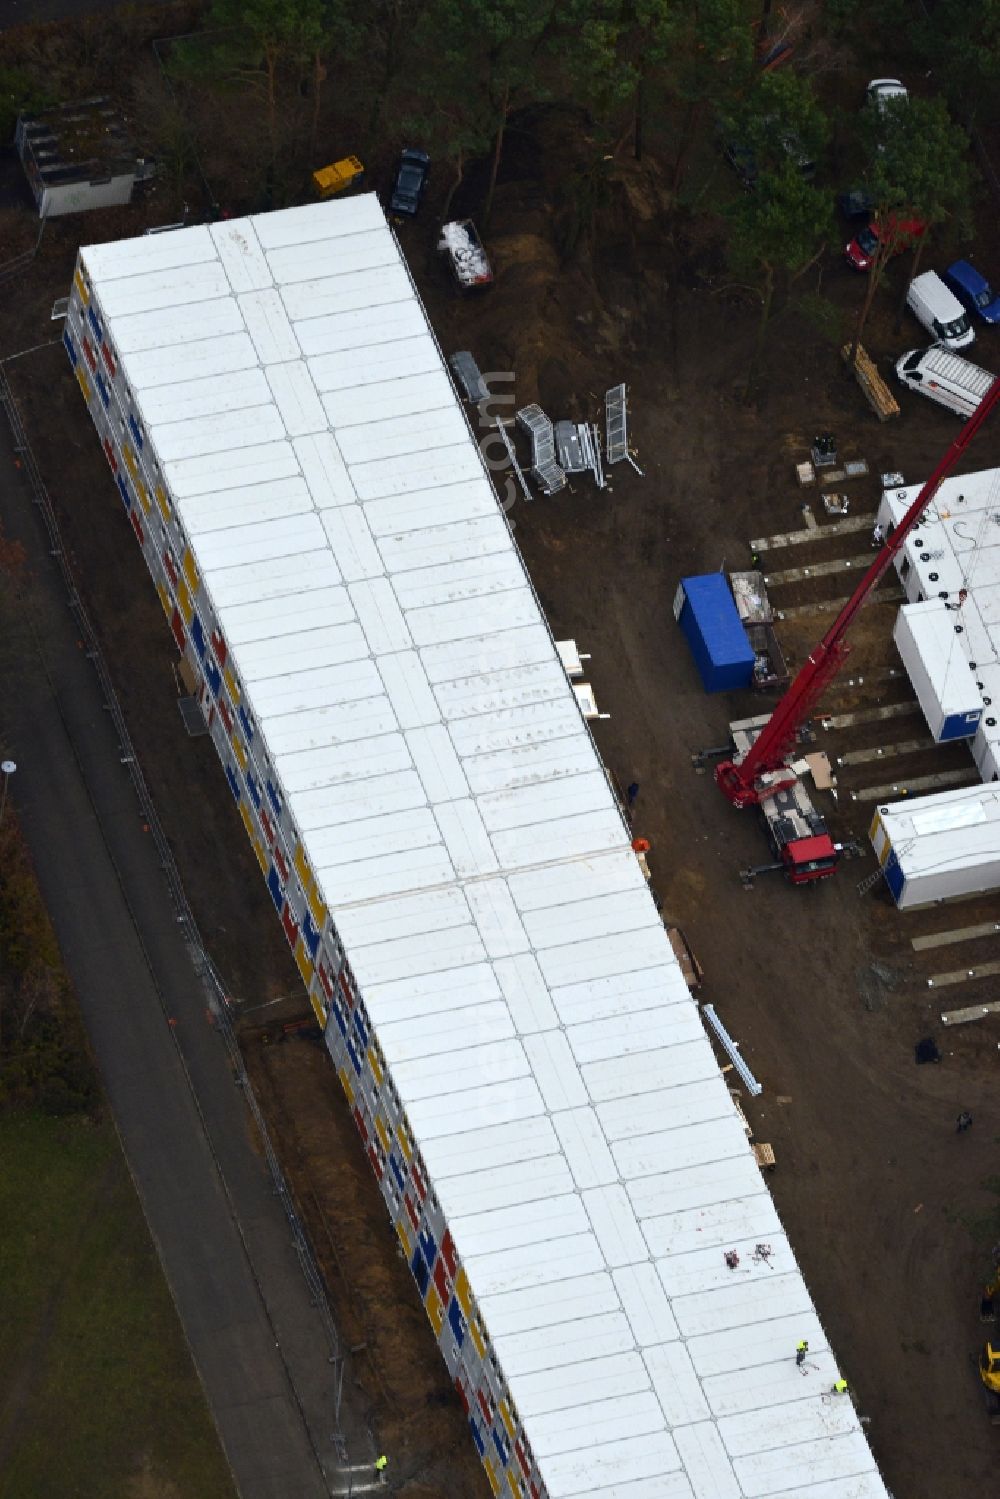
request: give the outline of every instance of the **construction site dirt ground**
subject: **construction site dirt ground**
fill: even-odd
[[[840,769],[838,801],[820,796],[836,837],[857,839],[866,853],[819,887],[794,890],[772,875],[743,890],[738,871],[769,857],[754,814],[735,812],[691,765],[691,751],[724,742],[728,720],[767,710],[764,696],[706,697],[671,611],[680,576],[750,563],[750,540],[802,529],[804,501],[825,526],[817,491],[797,488],[793,469],[815,431],[834,431],[843,455],[867,458],[870,476],[848,485],[853,515],[873,512],[882,470],[921,480],[959,430],[952,415],[904,392],[902,418],[880,427],[842,373],[834,348],[793,312],[775,323],[756,403],[738,399],[756,324],[752,302],[726,293],[715,250],[668,233],[627,183],[631,227],[596,255],[561,266],[552,239],[546,182],[526,170],[501,183],[489,238],[499,275],[487,298],[459,300],[433,256],[433,214],[401,236],[445,352],[471,348],[484,370],[513,372],[517,404],[538,399],[552,417],[595,415],[603,388],[624,378],[631,388],[633,441],[645,477],[620,468],[604,494],[583,478],[555,498],[514,503],[509,519],[555,635],[578,640],[604,720],[593,725],[601,755],[622,783],[639,782],[634,831],[650,840],[652,879],[667,916],[682,926],[705,969],[704,989],[765,1087],[759,1100],[742,1100],[758,1140],[771,1142],[779,1164],[768,1182],[891,1491],[910,1499],[988,1492],[994,1482],[1000,1431],[989,1426],[975,1370],[980,1286],[1000,1227],[997,1080],[1000,1016],[943,1032],[939,1010],[993,997],[990,983],[972,980],[940,994],[926,983],[935,972],[1000,958],[1000,941],[915,952],[914,936],[1000,920],[996,895],[922,913],[898,914],[880,888],[857,892],[875,864],[865,838],[873,804],[849,793],[959,764],[960,751],[922,748],[889,771],[862,761]],[[57,346],[25,354],[7,368],[87,604],[100,631],[140,757],[208,947],[244,1016],[247,1060],[322,1264],[380,1447],[389,1453],[397,1490],[415,1499],[469,1499],[489,1492],[324,1050],[298,1035],[278,1043],[282,1021],[305,1012],[297,979],[209,740],[187,738],[179,716],[172,641],[63,353]],[[0,313],[0,345],[5,355],[58,336],[48,306],[68,289],[76,240],[136,234],[142,220],[125,211],[49,226],[40,256]],[[891,605],[874,603],[859,627],[858,672],[833,687],[823,711],[861,713],[908,696],[891,668]],[[820,733],[831,756],[928,736],[919,714]],[[866,552],[868,533],[764,553],[765,571]],[[851,591],[844,574],[775,588],[777,607],[801,608]],[[833,617],[820,609],[779,625],[793,663]],[[880,356],[921,342],[915,326],[893,335],[888,299],[881,303],[869,339]],[[823,289],[846,307],[860,294],[859,281],[831,257]],[[964,468],[1000,465],[1000,424],[979,438]],[[915,1066],[914,1043],[929,1033],[939,1040],[941,1066]],[[974,1128],[957,1135],[956,1115],[971,1110]]]

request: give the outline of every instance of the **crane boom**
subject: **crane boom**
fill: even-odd
[[[850,650],[847,632],[950,470],[959,459],[1000,398],[1000,379],[996,379],[943,457],[833,623],[810,654],[759,736],[739,760],[725,760],[716,767],[715,780],[730,802],[739,808],[757,804],[768,791],[760,786],[760,778],[783,767],[784,759],[829,683],[835,678]]]

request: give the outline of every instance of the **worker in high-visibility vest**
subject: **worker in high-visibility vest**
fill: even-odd
[[[807,1340],[800,1340],[796,1346],[796,1362],[797,1366],[801,1366],[804,1362],[809,1345]]]
[[[381,1455],[376,1458],[374,1465],[376,1473],[380,1475],[387,1469],[388,1459],[386,1455]]]
[[[831,1393],[843,1394],[848,1392],[848,1382],[842,1376],[836,1380]]]

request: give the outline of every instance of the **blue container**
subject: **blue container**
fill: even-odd
[[[686,637],[706,691],[715,692],[736,690],[751,686],[755,656],[740,618],[726,576],[719,572],[682,579],[675,604],[675,612],[682,630]]]

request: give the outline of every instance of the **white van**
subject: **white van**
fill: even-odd
[[[911,351],[900,358],[895,367],[898,379],[967,419],[973,414],[996,378],[991,372],[986,371],[953,353],[944,344],[934,344],[928,348]]]
[[[911,282],[907,295],[907,304],[935,340],[953,349],[966,347],[974,341],[975,335],[964,307],[934,271],[923,272]]]

